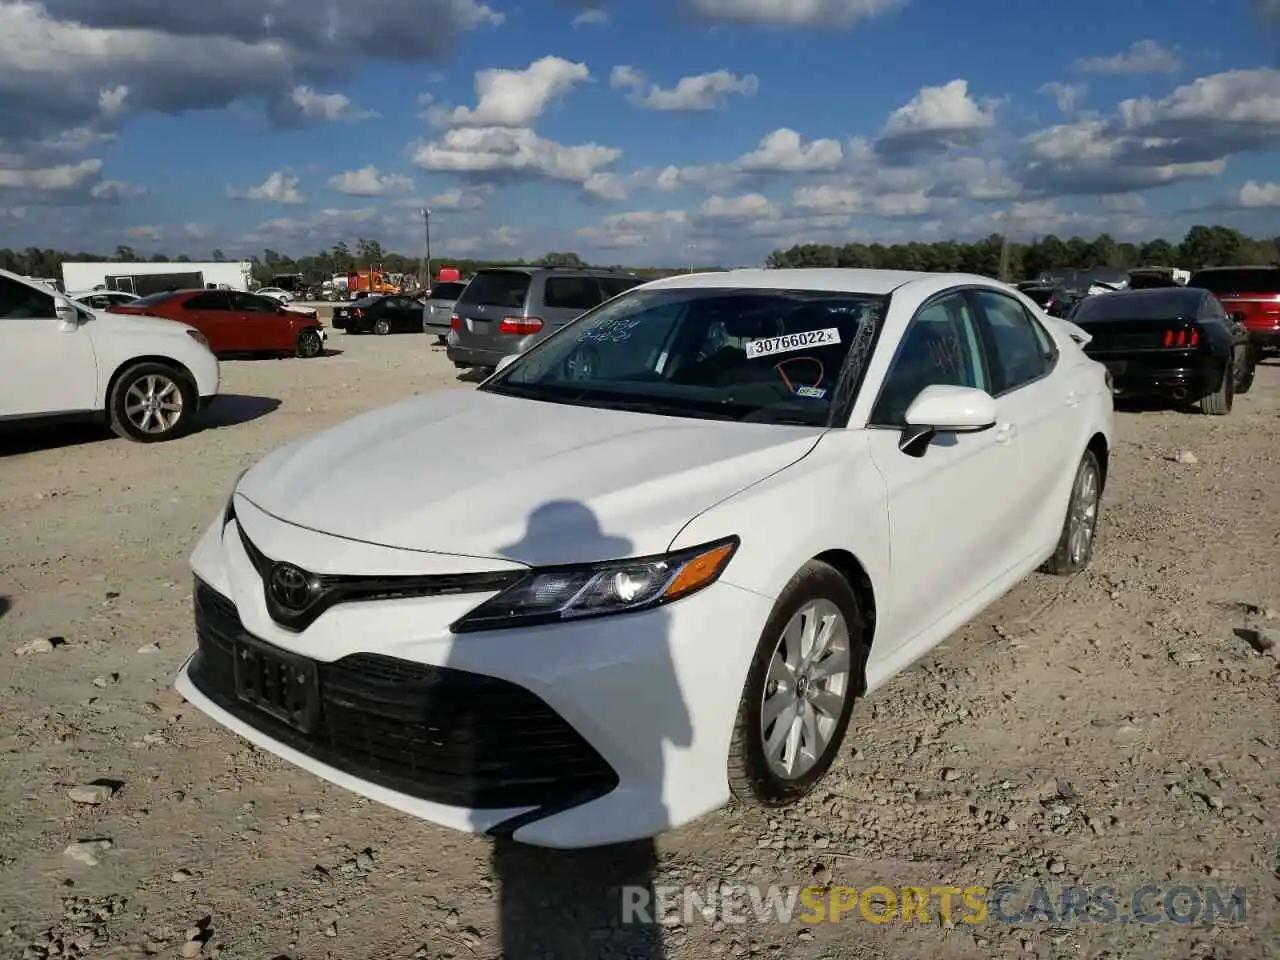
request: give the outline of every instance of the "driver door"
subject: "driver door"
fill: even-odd
[[[237,325],[237,335],[245,345],[235,349],[247,351],[267,351],[290,350],[294,349],[294,336],[289,319],[281,314],[282,306],[271,299],[233,290],[230,294],[231,300],[231,316]]]
[[[98,370],[89,321],[82,322],[73,330],[63,329],[55,313],[53,296],[6,277],[0,276],[0,419],[99,410],[102,401],[98,394]]]
[[[886,610],[892,622],[884,635],[903,645],[918,641],[930,646],[942,639],[929,633],[941,620],[971,599],[1008,566],[1008,546],[1017,542],[1022,520],[1008,511],[1010,489],[1019,482],[1021,467],[1015,435],[1002,420],[994,428],[979,432],[938,434],[919,457],[900,451],[899,446],[907,408],[923,388],[933,385],[967,386],[989,391],[991,383],[977,319],[963,290],[940,295],[923,305],[909,324],[885,378],[867,426],[870,454],[886,485],[891,547],[891,573]]]

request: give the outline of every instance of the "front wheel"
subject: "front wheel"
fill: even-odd
[[[170,367],[154,363],[140,363],[126,370],[115,382],[107,401],[110,428],[118,435],[136,442],[149,443],[174,439],[187,433],[198,402],[196,388],[188,378]]]
[[[377,335],[384,336],[390,333],[391,327],[389,322],[385,319],[378,319],[373,326],[373,332]]]
[[[314,328],[306,328],[299,333],[297,343],[297,355],[302,358],[314,358],[322,352],[323,342],[319,332]]]
[[[848,581],[830,565],[812,560],[795,574],[779,597],[758,641],[741,698],[728,759],[728,778],[734,797],[766,807],[779,807],[798,802],[818,784],[838,756],[856,700],[863,690],[864,634],[858,601]]]
[[[1092,450],[1086,450],[1078,467],[1073,486],[1067,513],[1055,552],[1042,568],[1044,572],[1055,575],[1071,575],[1079,572],[1089,565],[1092,556],[1099,512],[1102,480],[1101,468],[1097,457]]]

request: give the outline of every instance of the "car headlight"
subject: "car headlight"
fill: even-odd
[[[719,578],[739,546],[739,538],[733,537],[659,556],[574,566],[538,568],[450,625],[454,634],[561,622],[651,609],[684,598],[714,583]]]

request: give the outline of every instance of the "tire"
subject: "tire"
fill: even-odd
[[[1059,540],[1053,556],[1041,567],[1042,571],[1051,575],[1066,576],[1080,572],[1088,566],[1092,558],[1099,514],[1102,477],[1099,461],[1092,450],[1086,450],[1078,467]]]
[[[1221,381],[1218,389],[1202,398],[1200,405],[1202,414],[1216,416],[1226,416],[1232,411],[1235,388],[1235,366],[1233,360],[1229,359],[1223,371]]]
[[[780,807],[798,802],[820,782],[840,752],[855,702],[864,689],[865,638],[864,623],[855,593],[840,572],[820,561],[810,561],[794,575],[779,597],[759,639],[740,700],[729,753],[727,771],[731,791],[736,798],[763,807]],[[819,661],[834,669],[843,657],[844,670],[825,681],[804,677],[816,664],[804,661],[802,649],[791,650],[786,641],[788,631],[798,638],[806,619],[817,621],[819,629],[834,614],[844,626],[843,641],[838,632]],[[794,715],[797,694],[789,694],[786,683],[794,678],[800,704],[815,718],[810,726],[801,719],[801,746],[806,738],[825,729],[826,737],[788,776],[780,768],[788,757],[802,753],[784,740],[778,727]],[[766,724],[765,696],[781,698],[781,712]],[[770,761],[769,741],[782,744],[777,762]],[[824,693],[837,697],[824,708],[817,706]],[[788,660],[802,669],[798,679]],[[774,681],[781,672],[783,685]]]
[[[150,443],[176,439],[188,432],[199,401],[196,388],[187,375],[171,367],[156,363],[146,362],[131,366],[116,378],[107,401],[109,426],[117,435],[135,442]]]
[[[1244,348],[1242,352],[1243,358],[1243,370],[1237,380],[1233,390],[1236,395],[1246,394],[1252,386],[1255,378],[1258,357],[1254,348],[1250,345]]]
[[[319,356],[323,351],[323,341],[317,329],[310,327],[304,329],[298,334],[296,350],[298,356],[302,358],[313,358]]]
[[[391,327],[389,322],[385,319],[378,319],[373,325],[373,333],[380,336],[384,336],[390,333]]]

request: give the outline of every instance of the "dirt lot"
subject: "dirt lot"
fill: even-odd
[[[784,816],[730,808],[659,839],[656,868],[633,850],[571,855],[505,850],[395,814],[293,769],[218,728],[172,693],[172,677],[192,646],[187,553],[240,470],[280,443],[414,392],[461,387],[443,356],[418,336],[342,338],[329,358],[224,363],[225,401],[204,431],[173,444],[142,447],[80,430],[0,441],[0,806],[0,956],[301,958],[518,957],[976,957],[1255,958],[1280,955],[1280,661],[1253,648],[1280,636],[1280,364],[1271,363],[1227,419],[1160,410],[1122,413],[1094,568],[1070,581],[1034,576],[932,656],[859,707],[843,763],[812,799]],[[1247,889],[1247,918],[1228,924],[975,923],[868,924],[855,910],[839,924],[687,922],[662,929],[618,925],[620,883],[711,884],[725,884],[1022,885],[1115,885],[1122,903],[1142,884],[1157,885],[1153,909],[1172,885]],[[113,788],[84,792],[70,789],[104,779]]]

